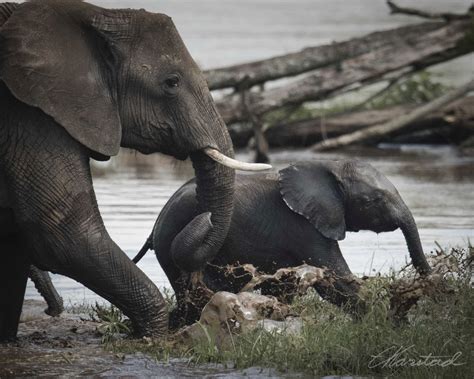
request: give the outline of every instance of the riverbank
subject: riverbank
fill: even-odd
[[[177,378],[201,378],[205,376],[216,378],[230,377],[235,378],[250,378],[258,376],[270,378],[304,378],[304,374],[280,374],[274,369],[255,367],[236,369],[223,364],[211,363],[196,365],[190,364],[190,359],[186,357],[156,360],[154,356],[140,352],[139,349],[127,353],[115,351],[110,346],[102,343],[102,335],[98,330],[100,323],[91,321],[88,313],[67,313],[55,318],[47,316],[43,313],[46,303],[36,300],[27,300],[25,303],[17,341],[4,345],[0,345],[0,378],[13,377],[36,377],[40,376],[55,377],[75,377],[79,376],[96,377],[125,377],[129,378],[142,377]],[[147,342],[134,340],[133,344],[141,344],[146,347]],[[126,340],[130,345],[133,340]]]
[[[357,321],[340,309],[322,300],[313,292],[295,299],[290,308],[303,320],[301,331],[257,329],[240,335],[232,335],[226,343],[219,342],[208,332],[202,340],[176,343],[176,334],[166,341],[134,340],[117,333],[126,323],[118,311],[102,313],[89,307],[56,318],[43,316],[41,302],[27,300],[20,331],[18,341],[0,348],[0,376],[77,375],[109,376],[114,375],[182,377],[204,376],[217,377],[307,377],[334,375],[377,376],[392,376],[411,378],[426,378],[445,377],[470,378],[474,369],[474,332],[472,325],[474,319],[473,248],[453,249],[448,254],[438,250],[431,261],[441,283],[422,293],[404,291],[398,283],[413,283],[415,275],[409,267],[397,272],[363,278],[362,296],[368,309]],[[401,293],[410,309],[402,320],[393,318],[394,301]],[[416,307],[411,303],[416,298]]]

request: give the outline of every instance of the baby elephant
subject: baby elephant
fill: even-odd
[[[218,266],[251,263],[261,271],[271,273],[280,268],[300,265],[304,263],[332,269],[341,278],[352,274],[342,255],[337,241],[345,238],[346,231],[370,230],[378,233],[392,231],[400,227],[404,235],[413,264],[420,273],[427,274],[430,269],[423,252],[414,218],[395,187],[388,179],[369,164],[352,160],[320,160],[293,164],[276,173],[252,175],[236,175],[234,210],[230,227],[226,239],[215,257],[203,269],[204,282],[211,290],[237,292],[244,286],[246,280],[230,280]],[[196,185],[194,179],[181,187],[166,204],[157,220],[152,233],[137,258],[151,248],[155,250],[157,258],[175,291],[179,309],[182,304],[187,285],[183,279],[187,275],[178,267],[187,267],[189,272],[199,270],[205,263],[200,256],[181,256],[179,247],[173,245],[173,240],[190,221],[197,216]],[[344,304],[351,297],[343,295],[358,289],[348,287],[341,282],[337,293],[329,293],[323,288],[315,288],[324,297],[338,304]],[[209,214],[206,222],[200,222],[198,227],[212,229]],[[188,316],[188,323],[197,316]]]

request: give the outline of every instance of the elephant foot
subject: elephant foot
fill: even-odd
[[[64,310],[61,306],[61,308],[51,308],[49,307],[44,310],[44,311],[46,314],[52,317],[59,317],[63,311]]]

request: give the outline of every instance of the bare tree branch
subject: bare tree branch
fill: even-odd
[[[398,6],[392,0],[387,0],[387,4],[390,8],[391,14],[404,14],[409,15],[416,16],[428,19],[442,19],[446,21],[449,21],[463,19],[467,19],[471,17],[470,13],[473,11],[473,6],[471,6],[466,14],[441,13],[434,13],[421,10],[413,8],[403,7]]]
[[[364,110],[322,117],[318,117],[288,122],[281,120],[265,130],[265,135],[270,147],[308,147],[324,139],[336,137],[369,127],[381,124],[400,117],[416,108],[416,104],[404,104],[373,110]],[[447,138],[451,141],[460,142],[474,134],[474,96],[467,96],[421,118],[399,131],[383,137],[379,141],[389,141],[406,133],[405,141],[417,140],[425,138],[434,139]],[[235,147],[246,147],[253,135],[252,128],[240,126],[230,126],[229,131]]]
[[[382,31],[373,32],[362,37],[354,38],[347,41],[337,42],[319,46],[306,48],[298,52],[288,54],[258,61],[203,71],[210,89],[214,90],[232,87],[237,88],[243,83],[250,87],[269,81],[297,75],[323,67],[336,64],[343,60],[355,57],[394,44],[400,36],[413,36],[417,34],[423,34],[431,30],[439,28],[439,24],[426,23],[419,25],[409,25],[400,27],[389,33]]]
[[[419,24],[418,28],[402,32],[400,28],[383,32],[391,42],[384,46],[361,55],[341,60],[339,64],[314,70],[311,74],[286,85],[261,92],[251,92],[248,99],[251,106],[251,111],[257,116],[284,106],[299,104],[308,101],[316,101],[323,98],[327,98],[348,90],[354,85],[371,83],[386,79],[387,75],[403,69],[407,72],[414,71],[466,54],[474,49],[474,44],[462,44],[470,27],[469,21],[459,20],[451,23],[434,22]],[[243,111],[240,97],[236,96],[217,101],[218,108],[227,124],[248,120],[248,112]]]
[[[474,80],[471,80],[470,82],[426,104],[415,109],[409,113],[398,118],[379,125],[374,126],[335,138],[323,141],[313,146],[313,151],[319,151],[332,149],[352,144],[387,135],[403,128],[407,125],[430,113],[435,111],[444,106],[463,96],[474,89]]]

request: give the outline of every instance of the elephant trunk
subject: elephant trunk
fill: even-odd
[[[431,273],[431,269],[428,263],[424,254],[416,224],[412,214],[407,208],[404,212],[404,216],[401,218],[404,220],[400,227],[404,235],[407,244],[408,250],[414,266],[421,275],[427,275]]]
[[[205,264],[213,259],[221,247],[227,235],[231,220],[233,210],[235,173],[234,169],[227,167],[208,156],[206,152],[202,150],[190,154],[196,174],[196,195],[198,204],[197,209],[198,214],[174,239],[171,246],[171,253],[175,264],[183,270],[190,272],[201,270]],[[218,151],[230,158],[234,156],[231,140],[228,134],[224,133],[217,143]]]

